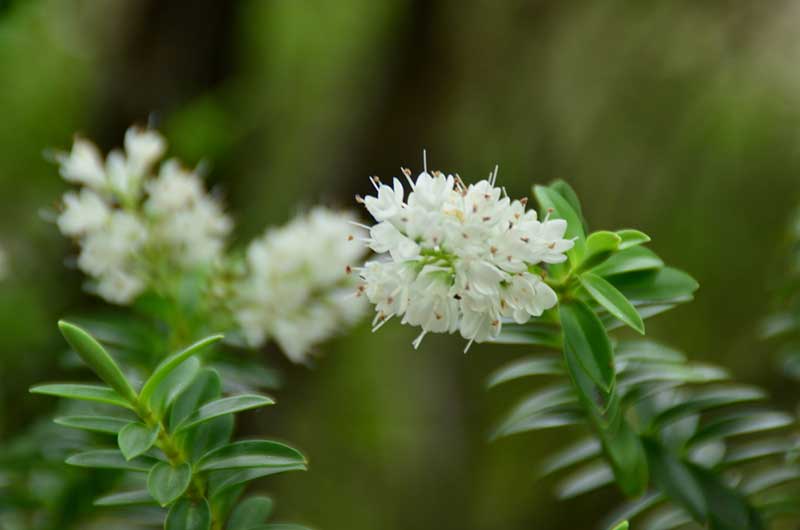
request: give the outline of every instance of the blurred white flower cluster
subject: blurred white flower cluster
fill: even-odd
[[[269,230],[249,245],[246,256],[246,272],[235,288],[234,315],[248,342],[255,347],[272,337],[294,363],[304,361],[313,345],[351,325],[364,315],[365,305],[353,294],[357,281],[349,273],[351,264],[361,262],[365,253],[363,245],[357,241],[350,213],[335,212],[323,207],[316,207],[307,213],[298,216],[284,227]]]
[[[124,150],[114,150],[104,159],[96,146],[88,140],[76,137],[71,152],[56,154],[63,179],[81,186],[79,190],[67,192],[63,198],[63,209],[58,218],[58,225],[62,233],[76,239],[81,249],[77,265],[94,280],[93,287],[100,296],[111,302],[121,304],[129,303],[153,282],[153,275],[166,268],[181,271],[212,263],[219,259],[232,226],[217,200],[207,194],[200,178],[195,172],[185,169],[175,160],[168,160],[156,168],[166,149],[165,139],[155,131],[132,127],[125,133]]]
[[[556,294],[535,271],[536,264],[563,262],[574,241],[564,239],[567,223],[562,220],[538,219],[536,211],[526,209],[526,200],[510,200],[501,188],[495,187],[496,171],[488,179],[467,185],[457,176],[423,172],[412,182],[410,170],[403,170],[412,190],[405,201],[403,184],[395,178],[391,187],[372,179],[378,195],[359,199],[377,222],[369,230],[368,246],[382,257],[366,264],[360,272],[363,283],[360,288],[376,309],[375,330],[393,316],[402,316],[402,323],[420,327],[422,332],[414,343],[416,348],[427,332],[452,333],[458,330],[469,343],[490,340],[500,333],[503,318],[510,318],[521,324],[557,304]]]

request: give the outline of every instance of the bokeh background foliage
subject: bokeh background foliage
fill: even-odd
[[[351,207],[353,194],[369,190],[367,175],[395,176],[401,164],[419,168],[424,146],[432,166],[476,180],[500,163],[500,180],[514,197],[529,193],[531,183],[564,177],[575,187],[594,226],[640,228],[653,237],[652,247],[669,262],[692,273],[702,285],[695,302],[648,322],[648,335],[668,341],[698,359],[724,364],[742,381],[763,385],[787,409],[797,402],[796,388],[778,374],[769,345],[758,340],[758,322],[770,309],[770,290],[780,283],[791,210],[800,199],[800,34],[800,5],[787,0],[763,4],[743,1],[461,2],[453,0],[157,1],[0,0],[0,239],[11,255],[11,276],[0,285],[0,439],[10,439],[54,405],[50,400],[26,396],[33,382],[69,378],[70,370],[59,363],[64,349],[53,322],[66,313],[91,312],[100,303],[80,291],[81,275],[63,264],[71,249],[42,214],[59,196],[64,184],[42,154],[47,147],[67,147],[75,129],[98,141],[104,149],[118,144],[128,123],[153,120],[171,140],[171,153],[207,165],[209,181],[220,189],[239,223],[242,240],[316,202]],[[280,517],[327,528],[358,530],[416,528],[465,529],[588,528],[618,495],[616,491],[555,503],[550,482],[535,479],[540,453],[567,442],[565,432],[526,434],[489,444],[486,439],[494,421],[525,388],[485,393],[485,374],[525,350],[479,344],[464,357],[460,340],[429,336],[419,351],[410,349],[414,331],[392,324],[373,336],[365,326],[351,336],[328,344],[315,370],[292,366],[270,347],[262,355],[283,369],[286,383],[273,410],[245,415],[241,432],[284,436],[310,456],[311,473],[275,477],[266,487],[277,495]]]

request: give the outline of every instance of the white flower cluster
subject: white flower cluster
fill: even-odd
[[[355,238],[351,214],[332,211],[322,207],[317,207],[297,217],[284,227],[269,230],[249,245],[246,256],[246,273],[235,289],[234,315],[248,342],[254,346],[260,345],[270,338],[274,339],[294,363],[304,361],[313,345],[340,331],[343,327],[351,325],[363,315],[365,306],[352,294],[357,281],[349,274],[351,264],[362,260],[366,250]]]
[[[163,162],[155,175],[155,169],[166,149],[166,142],[157,132],[133,127],[125,133],[124,150],[114,150],[104,159],[96,146],[88,140],[76,138],[70,153],[56,154],[63,179],[81,186],[80,190],[67,192],[63,198],[63,209],[57,221],[62,233],[77,240],[81,249],[78,266],[95,280],[94,288],[100,296],[111,302],[122,304],[129,303],[148,287],[157,264],[152,260],[164,260],[182,270],[214,262],[221,254],[233,223],[222,211],[219,203],[205,192],[201,179],[196,173],[182,168],[175,159]]]
[[[376,309],[375,330],[393,316],[402,316],[402,323],[423,328],[414,344],[416,348],[427,332],[452,333],[458,330],[469,343],[489,340],[499,335],[504,317],[522,324],[557,304],[557,294],[544,282],[534,266],[541,263],[560,263],[566,259],[565,252],[573,247],[573,241],[563,238],[567,227],[565,220],[538,219],[536,211],[526,209],[526,200],[510,200],[502,190],[495,186],[496,172],[487,179],[466,186],[458,176],[423,172],[412,182],[410,170],[403,170],[412,190],[405,201],[403,184],[395,178],[391,187],[372,179],[378,195],[359,199],[378,223],[371,227],[368,242],[370,248],[383,256],[366,264],[360,273],[363,283],[360,288]]]

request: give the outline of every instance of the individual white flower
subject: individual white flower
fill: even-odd
[[[76,136],[70,154],[62,153],[56,154],[56,159],[61,166],[60,171],[63,178],[68,181],[85,185],[100,190],[106,186],[106,175],[100,152],[92,142]]]
[[[127,156],[128,168],[132,175],[139,176],[149,171],[156,162],[161,159],[166,149],[166,140],[157,132],[150,129],[141,129],[137,127],[131,127],[126,132],[124,140],[125,151]]]
[[[503,318],[523,323],[557,304],[556,294],[538,275],[530,273],[537,264],[563,263],[574,242],[564,238],[567,226],[564,220],[539,220],[534,210],[526,210],[526,200],[512,200],[494,184],[496,172],[488,179],[466,186],[459,177],[425,170],[413,182],[408,171],[404,170],[412,189],[403,203],[405,193],[399,180],[394,179],[392,188],[372,179],[378,196],[360,199],[376,222],[369,230],[368,246],[382,257],[365,265],[360,272],[362,283],[361,290],[376,309],[375,328],[394,316],[402,316],[402,323],[420,327],[423,331],[414,343],[415,348],[427,332],[451,333],[457,330],[471,343],[490,340],[500,334]]]
[[[363,245],[356,241],[351,215],[317,207],[293,220],[284,227],[270,230],[249,245],[246,254],[246,273],[236,284],[233,305],[234,315],[248,343],[257,347],[271,338],[275,340],[293,362],[304,362],[315,345],[355,322],[363,315],[364,307],[360,299],[352,295],[356,281],[348,272],[351,264],[360,260],[365,252]]]
[[[84,238],[81,244],[82,248],[78,260],[79,267],[84,271],[93,276],[99,276],[126,267],[137,254],[147,239],[147,228],[134,214],[118,210],[110,214],[107,222],[98,230],[93,231]]]
[[[99,229],[106,223],[110,214],[110,207],[103,198],[89,188],[84,188],[77,193],[68,191],[63,198],[63,210],[57,221],[60,231],[66,235],[77,236]]]

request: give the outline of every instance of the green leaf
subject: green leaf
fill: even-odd
[[[629,497],[637,496],[645,492],[648,486],[649,476],[648,460],[640,438],[627,422],[624,417],[620,417],[618,422],[613,423],[611,428],[601,433],[603,445],[612,467],[619,487]]]
[[[169,374],[190,357],[197,354],[209,346],[223,339],[223,335],[219,334],[210,336],[195,343],[185,349],[170,356],[160,363],[145,383],[140,392],[140,398],[144,403],[151,404],[151,398],[157,387]]]
[[[576,192],[574,190],[567,182],[562,179],[556,179],[550,183],[548,187],[561,195],[578,215],[582,222],[584,232],[588,231],[580,202]]]
[[[167,516],[165,523],[165,530],[210,530],[211,524],[211,515],[208,503],[204,498],[196,501],[184,498],[176,502],[171,508]]]
[[[620,236],[613,232],[607,231],[598,231],[589,235],[586,241],[586,248],[584,257],[577,270],[580,271],[591,268],[605,261],[614,253],[618,250],[621,242]]]
[[[572,466],[598,456],[601,454],[602,448],[601,444],[596,437],[591,437],[582,440],[566,448],[547,458],[542,466],[541,475],[545,476]]]
[[[149,399],[151,409],[157,418],[161,419],[175,399],[189,386],[200,371],[200,361],[195,357],[187,359],[176,368],[164,379],[157,385],[156,389]]]
[[[582,221],[579,215],[573,208],[565,198],[556,191],[550,188],[538,185],[534,187],[534,194],[543,210],[542,217],[550,210],[552,218],[564,219],[567,223],[567,227],[564,238],[568,239],[575,238],[575,244],[573,248],[567,252],[571,263],[576,264],[580,262],[584,254],[585,240],[585,234]]]
[[[129,423],[129,420],[105,416],[67,416],[55,418],[54,422],[59,425],[71,428],[117,435],[122,428]]]
[[[233,414],[227,414],[202,423],[192,428],[183,431],[179,434],[183,447],[188,449],[190,461],[195,462],[206,453],[223,445],[229,442],[233,433],[235,421]]]
[[[305,464],[297,464],[288,466],[251,468],[245,468],[223,471],[214,471],[209,474],[209,493],[211,498],[215,500],[221,496],[227,495],[237,487],[248,482],[264,477],[280,473],[291,471],[303,471],[307,469]]]
[[[623,250],[650,242],[651,238],[646,234],[640,231],[633,229],[624,229],[616,231],[616,233],[621,239],[619,250]]]
[[[205,404],[187,418],[176,428],[176,432],[187,429],[199,424],[224,415],[274,404],[274,400],[265,396],[253,394],[244,394],[215,400]]]
[[[610,484],[614,483],[614,474],[611,468],[604,461],[595,461],[575,471],[569,475],[558,484],[557,491],[558,498],[563,500],[572,498]]]
[[[694,446],[711,440],[760,432],[782,428],[793,425],[794,421],[793,416],[781,412],[761,411],[747,411],[743,412],[737,412],[717,418],[705,425],[687,442],[687,446]]]
[[[657,270],[637,272],[614,276],[608,280],[631,301],[644,301],[689,300],[698,287],[697,282],[690,276],[684,272],[670,267],[665,267]]]
[[[604,262],[593,268],[592,272],[600,276],[606,277],[638,271],[658,269],[664,266],[663,260],[657,256],[654,252],[647,248],[643,247],[631,247],[620,251],[610,257]]]
[[[564,352],[566,356],[574,358],[583,369],[590,379],[604,391],[609,392],[615,382],[615,373],[612,348],[603,325],[591,309],[583,302],[575,300],[560,305],[560,313],[564,337]]]
[[[208,368],[204,368],[200,372],[185,390],[179,394],[172,407],[170,413],[169,423],[171,430],[175,430],[178,425],[203,404],[214,399],[218,398],[221,394],[222,383],[219,375],[215,370]]]
[[[156,441],[159,430],[158,426],[149,427],[139,422],[130,422],[118,432],[118,445],[122,453],[126,460],[130,460],[144,453],[150,449]]]
[[[514,322],[503,323],[499,336],[492,340],[492,342],[503,344],[521,344],[541,346],[557,349],[561,349],[561,335],[558,329],[550,325],[541,324],[531,321],[524,324],[518,324]]]
[[[159,462],[150,470],[147,479],[147,487],[150,494],[163,508],[180,497],[187,490],[192,478],[192,468],[190,464],[184,463],[175,467],[166,462]]]
[[[66,460],[67,464],[79,467],[101,468],[110,469],[116,469],[140,472],[148,472],[156,460],[149,457],[143,456],[138,457],[131,460],[126,460],[117,449],[100,449],[98,450],[92,450],[77,454],[70,457]]]
[[[524,358],[502,367],[493,373],[488,379],[487,386],[491,388],[507,382],[521,378],[542,375],[561,375],[565,373],[561,359],[553,357],[538,357],[536,358]]]
[[[153,499],[147,490],[137,490],[135,491],[123,492],[107,495],[96,499],[94,503],[95,506],[123,506],[138,505],[155,504]]]
[[[249,440],[235,442],[211,451],[202,457],[195,466],[198,471],[209,471],[261,467],[289,467],[306,466],[305,457],[297,450],[278,442],[263,440]]]
[[[112,389],[101,385],[75,384],[46,384],[34,386],[30,388],[30,393],[48,395],[71,399],[97,402],[109,404],[131,409],[133,409],[133,405],[124,399]]]
[[[641,317],[636,310],[626,298],[611,284],[601,277],[589,272],[579,275],[580,282],[589,293],[593,299],[606,309],[614,316],[643,335],[645,331],[644,324]]]
[[[137,394],[115,361],[93,337],[79,327],[64,321],[59,321],[58,325],[62,334],[70,345],[98,376],[102,380],[112,388],[123,398],[132,404],[137,404]]]
[[[758,387],[735,385],[726,385],[701,389],[694,392],[685,399],[678,403],[660,411],[651,421],[654,428],[660,429],[668,423],[679,420],[687,416],[695,413],[729,405],[762,400],[766,397],[766,393]]]
[[[750,505],[744,497],[723,482],[723,478],[717,473],[689,462],[688,467],[691,471],[695,480],[703,490],[708,509],[709,527],[714,530],[763,530],[765,526],[758,512]]]
[[[651,476],[655,485],[671,499],[687,511],[698,523],[705,524],[708,514],[708,508],[701,484],[697,481],[691,469],[658,442],[645,438],[643,442],[651,472]]]
[[[614,527],[613,528],[612,530],[629,530],[629,524],[627,521],[623,521]]]
[[[273,511],[273,502],[271,498],[264,496],[252,496],[242,502],[235,508],[228,521],[227,530],[249,530],[257,526],[265,523]]]
[[[576,395],[572,387],[565,384],[559,384],[538,390],[529,395],[513,408],[493,434],[493,438],[504,436],[538,428],[545,428],[541,421],[541,417],[555,417],[548,414],[554,412],[558,413],[565,412],[575,408],[570,406],[578,404]]]

